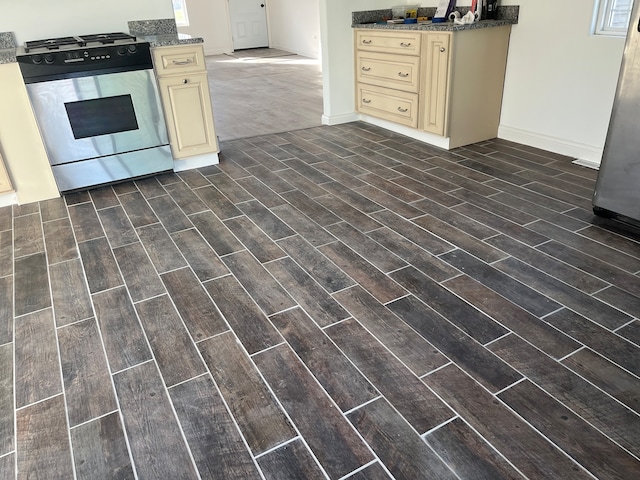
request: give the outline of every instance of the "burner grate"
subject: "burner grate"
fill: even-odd
[[[118,41],[124,40],[131,41],[135,41],[137,37],[121,32],[105,33],[63,37],[39,40],[25,42],[25,52],[27,53],[31,50],[36,49],[57,50],[65,46],[72,46],[85,47],[88,43],[107,44],[112,44]]]
[[[135,41],[137,37],[121,32],[115,33],[106,33],[100,34],[82,35],[79,37],[86,42],[97,42],[103,44],[114,43],[118,40],[128,40]]]
[[[29,52],[29,50],[39,48],[43,48],[48,50],[52,50],[59,49],[61,46],[72,45],[84,46],[85,44],[81,38],[69,36],[70,37],[64,37],[31,41],[27,41],[25,44],[25,52]]]

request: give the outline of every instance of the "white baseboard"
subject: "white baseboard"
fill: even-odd
[[[353,113],[338,115],[333,115],[329,116],[323,113],[321,120],[323,125],[337,125],[357,121],[361,119],[360,115],[354,112]]]
[[[4,194],[0,194],[0,207],[3,207],[12,205],[16,204],[17,206],[18,202],[17,196],[15,192],[9,192]]]
[[[401,125],[364,114],[360,114],[359,116],[362,121],[381,127],[399,134],[404,135],[431,145],[448,150],[450,149],[450,138],[437,135]]]
[[[215,165],[219,163],[218,153],[207,154],[199,155],[182,159],[178,159],[174,160],[174,172],[177,172],[194,169],[212,165]]]
[[[498,133],[499,138],[515,142],[567,156],[573,157],[576,159],[574,163],[596,169],[600,168],[599,167],[603,152],[603,147],[592,146],[569,141],[555,137],[540,134],[504,125],[500,125]]]

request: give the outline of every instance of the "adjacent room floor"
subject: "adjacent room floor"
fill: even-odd
[[[640,474],[640,234],[591,215],[590,198],[596,173],[560,156],[497,139],[449,153],[360,122],[223,142],[221,165],[68,195],[61,199],[0,209],[0,479],[189,479],[193,478],[274,479],[517,479],[632,479]]]
[[[222,141],[320,126],[323,112],[322,89],[322,78],[320,61],[272,48],[259,49],[239,50],[230,55],[206,56],[206,61],[213,106],[217,134]]]

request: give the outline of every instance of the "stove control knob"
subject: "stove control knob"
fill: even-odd
[[[49,64],[53,64],[55,62],[55,58],[53,54],[45,54],[44,57],[45,63]]]
[[[135,54],[137,51],[137,46],[134,44],[132,44],[128,46],[128,52],[131,54]]]
[[[34,64],[38,64],[42,63],[43,60],[42,55],[38,54],[36,54],[31,57]]]
[[[124,46],[118,46],[116,50],[118,55],[122,56],[126,55],[127,51],[127,48]]]

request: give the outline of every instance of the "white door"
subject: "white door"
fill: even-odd
[[[265,0],[229,0],[229,9],[232,28],[233,44],[235,50],[253,48],[268,47],[268,39]]]

